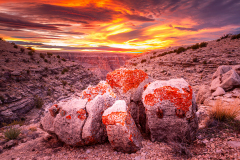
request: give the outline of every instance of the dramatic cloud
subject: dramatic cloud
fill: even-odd
[[[231,33],[236,34],[240,32],[240,23],[239,19],[240,11],[240,1],[236,0],[141,0],[83,0],[85,1],[73,0],[64,1],[54,0],[50,1],[42,0],[35,1],[29,0],[0,0],[0,37],[3,37],[10,41],[18,41],[19,43],[31,43],[39,48],[42,47],[43,49],[54,48],[64,50],[94,50],[117,51],[121,52],[133,50],[145,51],[149,49],[188,44],[216,39],[224,34]],[[50,45],[37,45],[39,44],[52,44]]]

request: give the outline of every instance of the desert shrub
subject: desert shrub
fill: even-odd
[[[28,50],[35,52],[35,49],[31,47],[27,47]]]
[[[158,52],[153,52],[153,56],[154,55]]]
[[[141,64],[142,63],[146,62],[146,59],[142,59],[144,60],[141,60]]]
[[[3,104],[5,99],[3,95],[0,95],[0,99]]]
[[[151,56],[150,59],[156,58],[156,56]]]
[[[204,59],[203,64],[207,64],[207,61],[205,60]]]
[[[62,80],[61,83],[62,81],[63,86],[67,85],[67,81]]]
[[[13,47],[17,49],[19,47],[17,45],[13,45],[15,46]]]
[[[197,42],[196,44],[191,46],[191,48],[195,50],[195,49],[199,49],[199,44]]]
[[[42,108],[42,107],[44,103],[44,102],[41,97],[40,97],[37,95],[35,95],[34,98],[35,107],[39,109]]]
[[[21,118],[21,120],[17,121],[15,120],[9,124],[5,123],[2,123],[3,126],[9,126],[20,125],[20,126],[24,125],[25,121],[25,119]]]
[[[28,55],[32,56],[33,55],[33,51],[29,51],[28,54]]]
[[[49,52],[47,52],[47,55],[52,56],[53,54]]]
[[[44,59],[45,57],[43,53],[41,53],[39,54],[40,58]]]
[[[47,59],[43,59],[45,60],[43,61],[47,63],[49,61]]]
[[[3,41],[3,39],[4,38],[0,37],[0,40]]]
[[[52,93],[51,89],[49,88],[47,91],[47,96],[50,96]]]
[[[233,35],[231,38],[231,40],[235,39],[239,39],[240,37],[240,33],[236,35]]]
[[[22,53],[26,50],[24,48],[20,48],[20,50]]]
[[[220,40],[221,39],[217,39],[216,42],[219,42]]]
[[[30,74],[30,70],[27,70],[27,74]]]
[[[60,58],[59,54],[58,56],[57,54],[57,58]]]
[[[207,44],[209,43],[205,42],[201,42],[199,46],[200,48],[205,47],[207,47]]]
[[[29,130],[33,132],[36,131],[37,131],[37,127],[30,127]]]
[[[219,39],[223,40],[221,39],[225,39],[231,36],[229,35],[231,34],[225,34],[227,35],[224,35]]]
[[[222,100],[218,100],[216,101],[214,106],[212,106],[211,110],[209,112],[210,117],[219,121],[223,121],[234,120],[240,115],[240,100],[238,99],[235,100],[235,101],[228,104],[224,104]]]
[[[64,73],[69,71],[69,69],[68,68],[64,68],[61,73],[61,74],[65,74]]]
[[[10,44],[15,45],[17,45],[13,42]]]
[[[65,58],[61,58],[63,59],[61,60],[65,62],[67,60]]]
[[[7,58],[5,60],[6,63],[10,62],[10,60],[11,59]]]
[[[186,48],[182,47],[179,47],[176,52],[178,54],[183,52],[186,51]]]
[[[196,56],[194,59],[193,57],[193,62],[198,62],[198,58]]]
[[[4,133],[5,138],[9,140],[16,139],[17,139],[21,131],[19,130],[21,129],[14,128],[10,127],[12,128],[6,130]]]

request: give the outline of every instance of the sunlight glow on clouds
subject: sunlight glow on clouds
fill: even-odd
[[[151,49],[164,48],[171,46],[185,45],[205,41],[216,39],[225,34],[232,33],[240,30],[240,23],[239,19],[240,11],[240,3],[235,0],[201,0],[146,0],[142,1],[136,0],[86,0],[82,1],[76,0],[51,0],[53,1],[41,0],[36,1],[30,0],[0,0],[0,36],[9,41],[14,41],[18,44],[27,46],[31,46],[37,49],[46,50],[74,51],[103,52],[130,52],[135,53],[144,52]]]

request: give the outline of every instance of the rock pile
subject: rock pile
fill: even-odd
[[[55,134],[59,139],[69,145],[76,146],[80,146],[106,142],[107,138],[115,150],[128,153],[137,152],[142,146],[142,136],[140,131],[149,133],[152,141],[162,141],[167,140],[169,133],[174,133],[173,140],[182,140],[191,141],[195,139],[198,126],[196,115],[197,106],[195,100],[194,94],[191,88],[184,79],[173,79],[169,81],[153,81],[143,70],[121,68],[107,74],[106,81],[101,81],[97,86],[90,86],[82,92],[80,96],[59,103],[52,106],[41,120],[42,128],[51,134]]]

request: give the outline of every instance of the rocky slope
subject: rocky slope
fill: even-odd
[[[185,51],[180,53],[169,53],[169,52],[179,48],[179,47],[163,49],[164,50],[154,50],[144,55],[128,60],[125,67],[130,68],[134,68],[143,70],[147,73],[152,77],[156,79],[163,80],[168,80],[174,78],[184,78],[193,88],[196,94],[197,93],[199,86],[203,84],[210,85],[212,77],[212,75],[216,70],[218,66],[223,65],[235,65],[240,64],[240,58],[239,60],[240,52],[240,39],[233,39],[232,41],[230,37],[217,41],[209,41],[206,47],[204,47],[197,49],[188,49]],[[162,56],[164,52],[168,52],[169,54]],[[192,46],[183,46],[186,48]]]
[[[93,73],[97,75],[103,80],[106,78],[106,74],[124,65],[126,61],[130,59],[133,56],[130,54],[113,54],[109,53],[103,54],[96,54],[90,53],[92,54],[76,53],[53,53],[55,54],[70,60],[72,61],[76,61],[77,62],[83,66],[90,69]]]
[[[23,47],[12,44],[0,39],[0,102],[0,126],[4,123],[8,123],[14,120],[18,120],[25,117],[25,113],[36,107],[41,108],[41,105],[52,103],[53,101],[67,97],[86,88],[90,84],[95,84],[99,81],[98,77],[80,65],[76,62],[69,61],[61,57],[58,57],[49,53],[34,52],[31,48],[27,49]]]

